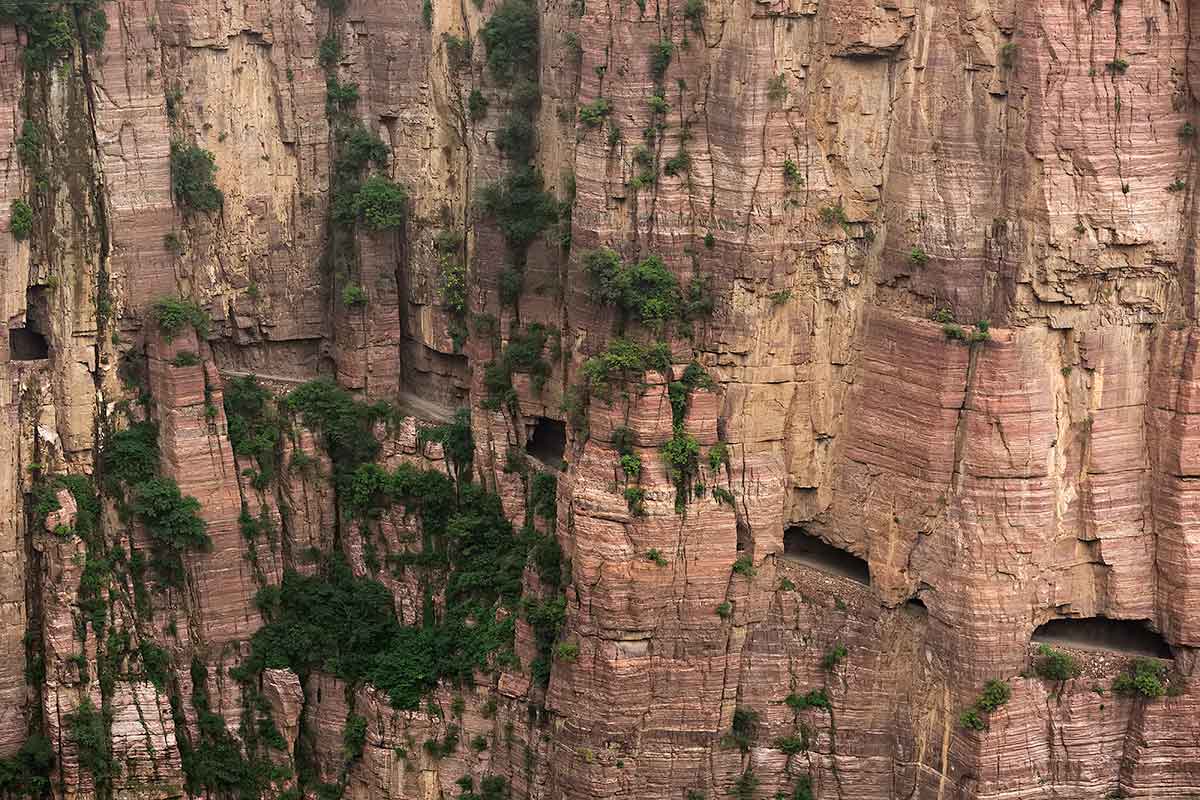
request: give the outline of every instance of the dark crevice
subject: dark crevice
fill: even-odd
[[[1032,641],[1078,648],[1088,650],[1099,650],[1163,658],[1173,658],[1170,646],[1160,634],[1152,630],[1147,620],[1120,620],[1101,617],[1053,619],[1038,627],[1033,633]]]
[[[804,527],[793,527],[786,531],[784,537],[784,556],[787,560],[803,564],[833,575],[850,579],[865,585],[870,585],[869,566],[865,560],[830,544],[810,533]]]

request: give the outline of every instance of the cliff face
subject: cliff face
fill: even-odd
[[[0,736],[0,792],[73,798],[217,796],[612,798],[1183,798],[1200,793],[1200,532],[1200,343],[1196,331],[1196,45],[1200,6],[1175,0],[771,1],[648,3],[373,0],[81,0],[48,25],[33,2],[0,9],[0,206],[14,212],[0,241]],[[496,628],[512,638],[452,675],[434,670],[413,704],[382,688],[386,671],[354,671],[347,656],[300,664],[338,643],[305,639],[304,623],[338,613],[347,641],[374,620],[365,606],[339,605],[352,584],[383,603],[401,625],[474,639]],[[458,512],[499,506],[520,532],[513,568],[519,583],[460,616],[467,558],[516,545],[455,548],[463,529],[433,511],[433,486],[453,486]],[[1169,659],[1131,663],[1135,647],[1082,634],[1046,651],[1030,641],[1051,619],[1122,619]],[[303,400],[320,375],[363,398],[355,407]],[[447,478],[399,490],[406,475],[453,475],[466,458],[478,495]],[[466,407],[472,436],[465,456],[445,433]],[[817,538],[842,555],[799,558],[796,543]],[[328,593],[297,615],[291,585]],[[1005,682],[1004,702],[979,702],[989,681]],[[205,204],[207,151],[221,202]],[[209,546],[182,544],[198,518]],[[260,659],[266,641],[294,654]]]

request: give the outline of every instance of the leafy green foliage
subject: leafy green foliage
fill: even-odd
[[[683,430],[681,426],[676,426],[671,439],[662,447],[662,453],[667,464],[669,477],[676,487],[675,508],[681,512],[692,494],[692,484],[699,471],[700,447],[695,437]]]
[[[744,555],[737,558],[734,563],[732,569],[733,573],[739,575],[749,578],[753,577],[758,573],[753,564],[753,559],[748,555]]]
[[[196,302],[176,297],[162,297],[154,302],[150,310],[151,317],[155,322],[164,339],[169,342],[187,327],[191,326],[202,339],[207,335],[212,319]]]
[[[472,90],[468,97],[467,106],[469,119],[474,122],[480,121],[486,117],[489,104],[487,99],[478,88]]]
[[[172,187],[176,201],[186,210],[191,210],[208,212],[220,209],[223,205],[224,195],[216,185],[214,178],[216,171],[215,159],[212,153],[195,145],[186,145],[180,142],[172,142],[170,152]]]
[[[361,308],[367,305],[368,299],[366,291],[360,286],[354,283],[350,283],[343,287],[342,294],[342,303],[347,308]]]
[[[807,738],[803,736],[790,735],[776,738],[773,743],[774,748],[779,750],[786,755],[795,755],[807,749]]]
[[[22,241],[28,238],[33,229],[34,216],[32,208],[26,200],[18,198],[11,204],[10,231],[16,240]]]
[[[451,422],[434,426],[424,427],[419,431],[418,442],[422,445],[429,442],[436,442],[442,446],[444,455],[454,473],[457,482],[461,485],[470,479],[474,453],[474,440],[472,435],[470,413],[469,409],[461,408],[456,411]]]
[[[1151,658],[1138,657],[1131,663],[1129,671],[1115,678],[1112,684],[1112,691],[1123,694],[1135,694],[1148,699],[1156,699],[1166,694],[1167,688],[1166,684],[1168,669],[1167,665]]]
[[[1035,663],[1034,669],[1037,675],[1043,679],[1063,681],[1071,678],[1078,674],[1079,668],[1074,658],[1066,653],[1054,649],[1042,643],[1039,647],[1039,658]]]
[[[122,485],[131,486],[154,477],[158,473],[159,457],[157,443],[157,429],[151,422],[140,422],[120,431],[113,431],[106,435],[100,457],[101,472],[104,476],[106,489],[111,493],[117,493]]]
[[[744,753],[749,751],[751,743],[757,734],[759,722],[759,714],[754,710],[738,706],[734,711],[731,724],[731,732],[723,738],[723,743],[727,746],[736,746]]]
[[[85,696],[77,708],[64,717],[69,737],[76,746],[80,765],[90,773],[99,793],[108,791],[112,784],[112,780],[120,772],[120,766],[112,755],[109,728],[110,723],[104,719],[103,714],[94,707],[90,698]]]
[[[76,38],[87,51],[101,48],[108,25],[101,0],[70,0],[64,3],[52,0],[0,0],[0,23],[14,24],[26,32],[26,44],[23,56],[24,63],[32,69],[43,71],[72,52]]]
[[[195,498],[182,495],[175,481],[164,478],[151,478],[135,485],[132,491],[131,509],[145,527],[152,540],[152,566],[156,568],[163,583],[179,587],[183,582],[182,554],[189,549],[207,549],[212,544],[205,530],[205,522],[199,517],[200,505]]]
[[[172,712],[178,732],[180,751],[188,792],[192,797],[208,793],[214,796],[244,800],[258,800],[273,781],[290,777],[290,772],[273,766],[265,748],[283,749],[285,745],[269,714],[270,708],[250,684],[243,684],[242,722],[239,728],[241,742],[230,733],[222,716],[212,710],[207,688],[209,671],[198,657],[194,657],[191,664],[192,706],[196,714],[197,741],[193,742],[184,721],[182,705],[177,696],[172,696]]]
[[[674,50],[674,45],[668,40],[661,40],[650,47],[650,60],[651,72],[656,82],[660,82],[664,77],[670,64]]]
[[[380,448],[372,430],[374,423],[390,415],[390,408],[384,403],[369,404],[361,403],[331,380],[322,378],[307,383],[290,392],[284,400],[285,408],[300,415],[305,425],[319,433],[340,480],[345,478],[359,465],[373,460]]]
[[[791,709],[798,712],[811,708],[817,708],[827,710],[831,708],[831,702],[824,688],[819,688],[804,694],[790,693],[784,701]]]
[[[593,288],[593,297],[602,305],[614,305],[620,310],[622,324],[631,319],[660,332],[666,323],[673,320],[686,322],[712,313],[713,305],[701,282],[693,281],[686,294],[681,290],[678,279],[665,265],[659,257],[653,255],[635,264],[624,264],[617,253],[606,247],[586,253],[583,260]]]
[[[602,125],[611,113],[612,109],[610,101],[602,96],[591,103],[580,106],[577,113],[581,123],[590,128],[596,128]]]
[[[837,643],[822,657],[822,667],[827,671],[832,671],[848,656],[848,651],[844,644]]]
[[[274,474],[278,461],[278,451],[282,430],[271,394],[267,389],[261,386],[253,376],[231,378],[224,391],[224,408],[227,420],[229,439],[235,455],[246,458],[253,458],[258,467],[258,474],[254,481],[257,488],[264,488]]]
[[[342,733],[344,756],[349,763],[361,758],[366,742],[367,721],[365,717],[352,712],[347,716]]]
[[[1011,696],[1011,688],[1006,682],[994,679],[988,681],[985,685],[984,690],[976,704],[981,711],[990,712],[1007,703]]]
[[[538,37],[538,14],[534,5],[526,0],[504,0],[479,31],[487,52],[487,64],[494,78],[502,85],[510,85],[518,76],[528,76],[536,73],[539,52]]]
[[[981,731],[987,727],[986,723],[978,710],[973,707],[963,711],[959,716],[959,725],[969,730]]]
[[[647,347],[629,339],[617,338],[609,341],[605,350],[585,362],[581,370],[590,392],[606,399],[610,397],[612,385],[629,381],[636,376],[640,378],[648,370],[665,371],[670,365],[671,354],[668,346],[664,342]]]
[[[502,179],[486,187],[481,194],[479,208],[484,215],[494,218],[505,238],[510,250],[522,253],[538,235],[557,220],[559,208],[553,196],[544,191],[541,173],[531,166],[525,165],[513,169]]]
[[[49,777],[55,762],[55,757],[49,741],[42,735],[34,734],[25,741],[15,755],[9,758],[0,759],[0,796],[8,798],[39,798],[45,796],[49,789]]]
[[[511,382],[514,373],[525,373],[531,375],[531,385],[534,391],[540,394],[552,370],[550,363],[542,356],[549,339],[558,337],[558,332],[534,322],[522,332],[513,334],[497,362],[489,364],[485,371],[484,382],[488,394],[482,405],[491,410],[513,407],[518,398]]]
[[[356,194],[354,199],[356,215],[369,229],[377,231],[396,229],[402,226],[406,217],[407,193],[403,187],[387,178],[378,174],[367,179]]]

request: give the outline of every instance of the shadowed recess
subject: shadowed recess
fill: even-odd
[[[566,430],[564,422],[539,416],[526,445],[526,452],[548,466],[559,468],[563,466],[566,441]]]
[[[26,329],[13,329],[9,331],[11,359],[15,361],[28,361],[48,359],[49,349],[46,338],[37,332]]]
[[[787,560],[797,562],[834,575],[851,579],[865,585],[870,585],[869,567],[866,561],[846,551],[831,545],[811,534],[802,527],[793,527],[786,531],[784,537],[784,556]]]
[[[1145,620],[1119,620],[1100,617],[1060,619],[1050,620],[1037,628],[1032,637],[1032,641],[1091,650],[1109,651],[1162,658],[1173,658],[1170,647],[1159,633],[1152,631]]]

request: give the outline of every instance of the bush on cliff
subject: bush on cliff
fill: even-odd
[[[510,85],[518,76],[536,73],[539,52],[538,39],[538,13],[534,5],[526,0],[504,0],[483,26],[480,35],[487,51],[487,64],[494,78],[502,85]]]
[[[258,467],[258,475],[255,479],[255,485],[262,489],[269,482],[275,471],[278,460],[278,450],[282,432],[270,392],[259,384],[254,376],[233,377],[226,386],[223,398],[230,442],[235,455],[245,458],[253,458]]]
[[[150,313],[165,341],[170,342],[188,326],[192,327],[201,338],[207,335],[211,322],[209,315],[194,301],[177,297],[167,296],[156,300],[151,307]]]
[[[1047,680],[1053,680],[1064,681],[1074,677],[1078,674],[1079,668],[1074,658],[1066,653],[1054,649],[1042,643],[1039,647],[1039,658],[1035,663],[1035,671],[1038,676]]]
[[[1128,672],[1117,677],[1112,684],[1112,691],[1123,694],[1135,694],[1148,699],[1156,699],[1166,694],[1167,688],[1166,684],[1168,669],[1166,665],[1154,659],[1140,657],[1133,660]]]
[[[184,209],[208,212],[221,209],[225,197],[214,181],[216,171],[215,158],[212,153],[195,145],[186,145],[180,142],[172,142],[170,152],[172,187],[176,200]]]

